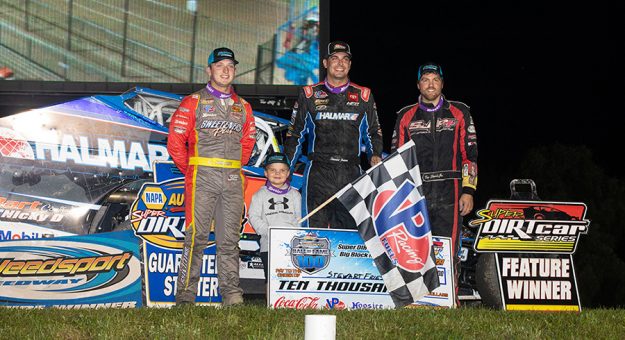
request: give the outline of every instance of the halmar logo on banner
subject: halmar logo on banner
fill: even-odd
[[[477,212],[478,219],[472,220],[470,224],[479,228],[474,247],[477,252],[495,253],[499,283],[504,309],[510,310],[577,311],[581,311],[572,256],[576,249],[581,235],[588,232],[590,222],[585,217],[587,206],[583,203],[535,201],[502,201],[489,201],[487,207]]]

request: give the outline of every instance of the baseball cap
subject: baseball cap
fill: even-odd
[[[279,153],[274,153],[267,155],[265,159],[264,166],[265,167],[268,165],[276,163],[282,163],[287,165],[288,166],[290,165],[288,159],[288,157],[283,153],[281,153],[277,152]]]
[[[225,47],[221,47],[213,50],[211,54],[209,55],[208,60],[208,65],[225,59],[229,59],[233,61],[235,65],[239,63],[238,62],[235,58],[234,53],[231,49]]]
[[[327,53],[325,57],[326,58],[336,53],[343,52],[347,54],[351,59],[352,56],[350,46],[346,43],[342,41],[334,41],[328,44]]]
[[[433,63],[425,63],[420,66],[418,70],[418,80],[420,80],[422,76],[423,75],[427,73],[434,73],[438,74],[442,79],[443,77],[443,72],[441,66],[437,64]]]

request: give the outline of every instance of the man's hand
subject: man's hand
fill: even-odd
[[[473,208],[473,196],[465,193],[461,195],[459,202],[459,206],[460,214],[463,216],[467,215]]]
[[[379,156],[374,155],[373,157],[372,155],[370,162],[371,166],[373,166],[381,162],[381,157]]]

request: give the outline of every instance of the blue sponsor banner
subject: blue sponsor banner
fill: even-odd
[[[144,246],[144,267],[146,282],[146,304],[149,306],[169,306],[175,304],[175,296],[178,271],[182,250],[162,248],[145,241]],[[202,261],[201,273],[198,285],[196,304],[203,305],[221,303],[221,297],[218,290],[217,268],[216,255],[216,247],[211,240],[211,245],[205,249]]]
[[[142,303],[141,271],[139,253],[139,242],[131,230],[90,235],[58,237],[47,239],[11,241],[0,242],[0,305],[24,308],[35,308],[52,307],[73,309],[78,308],[101,308],[108,307],[129,308],[140,307]]]
[[[395,307],[374,261],[357,231],[320,229],[270,228],[269,239],[269,306],[273,308],[314,309],[383,309]],[[433,241],[437,268],[441,286],[416,302],[413,306],[421,305],[451,308],[454,300],[451,273],[450,239],[434,236]]]

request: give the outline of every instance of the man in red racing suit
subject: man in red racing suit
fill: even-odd
[[[476,189],[477,181],[477,142],[475,128],[468,106],[460,102],[449,101],[442,96],[443,83],[442,70],[439,65],[429,63],[421,66],[418,73],[419,102],[401,109],[398,114],[392,142],[392,151],[412,139],[416,145],[418,161],[423,183],[422,187],[426,200],[433,236],[451,237],[451,249],[454,268],[456,293],[458,288],[458,270],[462,216],[466,215],[473,209],[473,195]]]
[[[231,86],[236,71],[234,53],[228,48],[217,48],[210,54],[206,71],[210,79],[205,88],[184,98],[171,120],[167,148],[176,165],[185,176],[185,210],[186,222],[184,246],[177,281],[176,304],[195,303],[203,253],[207,245],[213,219],[217,251],[217,263],[219,287],[223,306],[243,303],[242,290],[239,285],[239,250],[238,246],[243,208],[243,179],[240,167],[247,163],[255,143],[255,125],[251,105],[236,95]]]

